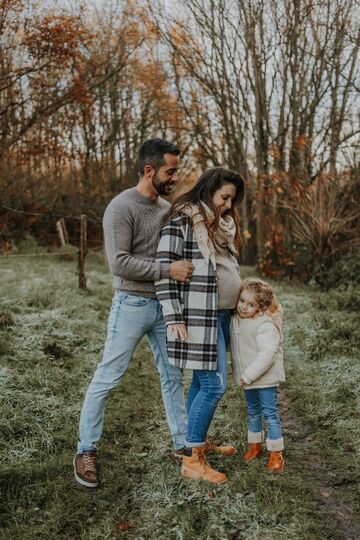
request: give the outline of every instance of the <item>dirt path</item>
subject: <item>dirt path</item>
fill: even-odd
[[[356,478],[351,478],[348,474],[340,475],[329,462],[325,460],[316,444],[316,440],[312,435],[310,427],[303,423],[291,407],[291,403],[286,397],[286,393],[282,393],[280,400],[280,406],[284,430],[287,435],[293,456],[291,467],[299,478],[312,490],[314,505],[314,511],[322,515],[331,534],[330,538],[336,540],[360,540],[360,516],[355,507],[356,490],[360,481]]]

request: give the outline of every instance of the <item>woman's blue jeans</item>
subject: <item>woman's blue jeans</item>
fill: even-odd
[[[189,389],[187,405],[188,411],[188,425],[186,437],[186,446],[190,448],[192,447],[201,446],[205,444],[207,432],[218,404],[225,392],[227,387],[227,360],[226,351],[230,337],[230,323],[232,314],[232,310],[218,310],[218,317],[217,358],[217,371],[201,370],[194,370],[193,375],[192,382]]]

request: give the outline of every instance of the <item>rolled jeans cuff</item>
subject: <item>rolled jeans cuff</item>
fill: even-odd
[[[284,441],[282,436],[281,438],[274,440],[266,438],[266,447],[268,451],[282,451],[284,448]]]
[[[93,452],[97,452],[97,448],[96,445],[90,445],[82,444],[81,441],[79,441],[77,447],[77,454],[82,454],[85,452],[89,452],[89,451]]]
[[[263,433],[261,432],[254,432],[248,431],[248,443],[261,443],[263,439]]]
[[[202,447],[206,445],[206,441],[202,442],[189,442],[185,440],[185,447],[188,448]]]

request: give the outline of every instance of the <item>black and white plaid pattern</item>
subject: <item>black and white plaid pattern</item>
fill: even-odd
[[[206,262],[201,253],[194,237],[190,218],[183,214],[178,214],[168,223],[163,226],[157,251],[156,260],[169,263],[179,260],[187,260],[194,264],[194,270],[190,283],[180,283],[168,278],[155,282],[156,295],[162,306],[166,324],[184,323],[187,327],[188,341],[184,342],[177,338],[175,340],[167,331],[167,346],[169,362],[181,368],[205,370],[217,370],[217,320],[218,316],[217,299],[217,283],[216,272],[210,260]]]

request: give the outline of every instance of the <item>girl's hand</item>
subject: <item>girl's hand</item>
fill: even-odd
[[[183,341],[188,341],[188,337],[186,328],[185,324],[170,324],[172,325],[168,325],[168,330],[172,337],[181,339]]]

